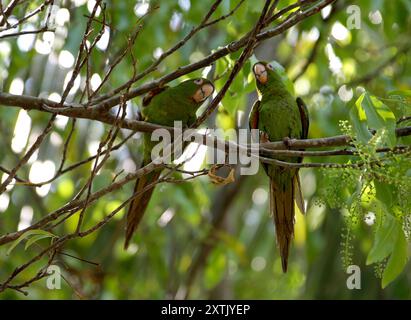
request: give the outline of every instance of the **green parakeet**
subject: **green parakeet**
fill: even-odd
[[[158,88],[148,93],[143,99],[143,107],[142,114],[143,120],[148,122],[166,126],[173,126],[175,121],[181,121],[183,128],[192,125],[196,119],[196,111],[201,105],[214,91],[214,86],[209,80],[202,78],[186,80],[174,87],[166,87]],[[127,219],[125,243],[124,247],[127,248],[130,242],[132,236],[143,216],[148,204],[154,189],[154,187],[149,186],[158,179],[162,170],[156,170],[140,178],[136,182],[134,191],[139,193],[132,201],[128,210]],[[151,151],[158,141],[151,141],[151,133],[144,133],[143,139],[144,143],[143,166],[147,165],[152,161],[151,156]]]
[[[300,98],[296,99],[287,87],[278,71],[271,64],[264,62],[257,62],[253,67],[259,98],[254,104],[250,114],[249,123],[251,129],[260,129],[260,142],[277,141],[287,141],[287,138],[307,138],[309,123],[307,108]],[[264,169],[270,180],[270,212],[273,216],[275,225],[277,242],[280,252],[283,272],[286,272],[290,245],[293,237],[294,229],[294,200],[303,214],[304,206],[299,180],[298,169],[291,169],[273,165],[264,164]],[[301,158],[280,157],[276,159],[291,162],[302,162]]]

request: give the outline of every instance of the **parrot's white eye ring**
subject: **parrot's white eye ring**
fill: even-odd
[[[203,83],[203,79],[199,78],[199,79],[194,80],[194,83],[197,85],[201,85]]]
[[[268,64],[266,65],[268,69],[273,70],[274,70],[273,66],[270,64]]]

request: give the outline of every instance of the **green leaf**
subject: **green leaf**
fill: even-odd
[[[357,105],[358,99],[354,106],[350,109],[350,113],[349,114],[356,136],[358,140],[364,143],[368,143],[369,140],[372,136],[368,129],[367,122],[366,114],[362,108],[357,106]]]
[[[392,206],[393,192],[393,188],[389,185],[376,180],[375,179],[374,184],[376,191],[376,196],[379,201],[386,207],[384,208],[391,208]]]
[[[26,250],[33,244],[38,241],[45,238],[50,238],[50,237],[52,238],[53,236],[45,234],[46,235],[36,235],[32,237],[26,242],[25,249]]]
[[[375,97],[365,92],[357,100],[354,107],[350,111],[350,117],[357,135],[358,139],[364,143],[367,143],[371,137],[371,135],[368,130],[369,127],[378,131],[387,130],[387,138],[382,143],[391,147],[395,146],[396,142],[395,130],[396,122],[394,114],[391,109]]]
[[[46,235],[50,237],[55,237],[57,236],[47,231],[42,230],[38,229],[33,229],[35,230],[30,230],[24,233],[12,243],[10,247],[7,251],[6,254],[9,255],[19,243],[26,239],[30,236],[39,235]]]
[[[384,288],[398,276],[403,270],[407,262],[407,241],[401,229],[397,234],[397,238],[391,255],[387,265],[383,273],[382,282],[382,288]]]
[[[384,143],[391,147],[394,147],[396,143],[396,138],[395,131],[396,121],[394,113],[392,112],[390,108],[374,96],[370,95],[366,92],[359,97],[355,103],[358,119],[362,123],[361,130],[364,130],[365,123],[367,123],[369,127],[378,131],[387,130],[387,138]],[[367,142],[367,140],[362,142]]]
[[[366,263],[368,265],[382,260],[392,253],[394,248],[394,244],[398,233],[402,232],[400,225],[394,217],[388,214],[386,214],[383,221],[381,225],[376,232],[373,246],[368,255]]]

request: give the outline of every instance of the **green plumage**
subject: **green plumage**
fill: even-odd
[[[194,101],[192,97],[199,88],[201,86],[195,83],[196,80],[187,80],[174,87],[165,87],[149,93],[143,100],[143,107],[142,112],[143,120],[148,122],[171,127],[174,127],[174,121],[181,121],[183,127],[187,127],[196,121],[196,112],[201,104]],[[151,153],[152,149],[159,141],[151,141],[151,133],[144,133],[144,161],[147,163],[151,162]],[[204,81],[202,84],[210,82],[206,79],[201,79]]]
[[[260,98],[254,105],[250,115],[250,128],[260,129],[260,142],[277,141],[281,141],[287,138],[306,138],[308,130],[308,117],[305,106],[301,99],[296,99],[287,88],[278,72],[269,64],[265,62],[257,62],[253,69],[257,79],[257,88]],[[288,169],[274,165],[270,165],[264,164],[264,168],[270,179],[270,210],[273,216],[276,229],[276,233],[277,241],[282,259],[282,263],[283,271],[286,272],[289,249],[292,240],[294,227],[294,199],[303,212],[303,203],[299,184],[298,169]],[[301,158],[279,157],[277,159],[289,162],[300,162]],[[255,73],[261,71],[261,74]]]
[[[168,87],[158,88],[150,92],[144,97],[142,115],[144,121],[170,127],[174,126],[174,121],[181,121],[183,128],[188,127],[194,123],[196,119],[196,112],[204,101],[212,92],[214,88],[211,82],[206,79],[200,78],[185,81],[174,87]],[[141,220],[147,207],[154,189],[153,185],[161,174],[161,170],[156,170],[138,179],[136,183],[134,191],[138,195],[131,201],[127,217],[125,249],[127,248],[133,234]],[[151,154],[153,147],[159,143],[158,141],[151,141],[151,133],[144,133],[143,139],[144,145],[143,162],[142,167],[148,164],[152,161]]]

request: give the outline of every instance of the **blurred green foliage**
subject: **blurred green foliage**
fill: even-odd
[[[360,3],[340,0],[336,11],[324,19],[322,13],[309,18],[283,34],[261,44],[236,78],[215,115],[209,118],[207,125],[227,129],[235,127],[239,111],[246,116],[256,96],[251,66],[255,60],[278,60],[292,80],[304,65],[320,34],[321,38],[313,61],[302,76],[295,81],[295,93],[303,97],[308,105],[311,123],[309,138],[324,137],[347,133],[355,138],[354,143],[360,152],[359,157],[312,157],[304,161],[348,163],[358,159],[367,162],[365,169],[304,169],[300,171],[307,208],[307,216],[297,215],[296,232],[287,275],[282,274],[272,220],[268,215],[267,180],[263,172],[255,176],[241,177],[231,186],[217,187],[205,176],[183,184],[162,184],[157,187],[134,243],[128,251],[123,251],[124,209],[99,231],[67,243],[58,259],[65,279],[60,290],[48,290],[44,278],[27,288],[29,299],[48,298],[155,299],[182,297],[189,291],[189,298],[302,299],[374,299],[411,298],[411,272],[408,264],[411,202],[411,164],[407,155],[388,154],[384,167],[372,166],[369,162],[382,160],[376,150],[381,147],[409,144],[409,138],[395,139],[396,120],[410,115],[411,66],[406,48],[410,44],[411,6],[408,0],[365,0]],[[120,1],[106,0],[109,43],[93,52],[89,71],[103,78],[109,63],[116,58],[127,43],[127,36],[141,23],[142,29],[134,48],[138,71],[144,70],[162,52],[173,46],[200,22],[209,8],[211,1],[177,0],[155,1]],[[62,8],[68,9],[69,21],[56,21],[55,37],[47,33],[33,36],[33,43],[26,49],[16,38],[0,39],[0,90],[7,92],[18,90],[18,78],[24,85],[24,94],[48,97],[53,93],[62,94],[66,77],[72,67],[60,52],[67,50],[75,59],[89,13],[87,1],[55,1],[55,17]],[[49,191],[43,194],[34,188],[16,185],[0,196],[0,234],[15,231],[24,220],[23,212],[33,212],[30,221],[35,221],[69,201],[86,181],[94,163],[90,162],[52,182]],[[161,64],[156,71],[136,84],[148,82],[187,64],[197,61],[230,42],[238,39],[252,28],[262,7],[257,1],[245,1],[234,15],[201,32]],[[116,174],[124,175],[139,165],[141,158],[140,134],[136,136],[114,153],[94,180],[93,191],[109,185]],[[109,127],[93,121],[77,120],[66,166],[93,155]],[[0,246],[0,282],[4,281],[16,268],[34,256],[52,240],[45,235],[36,234],[36,243],[19,244],[7,255],[12,244]],[[61,119],[34,158],[18,172],[20,177],[29,178],[33,163],[50,161],[59,167],[63,143],[69,134],[73,121]],[[27,147],[17,152],[11,147],[20,110],[0,107],[0,165],[11,169]],[[87,210],[84,227],[91,227],[115,209],[133,193],[131,183],[119,191],[105,196]],[[217,91],[223,86],[239,53],[236,52],[217,61],[207,76],[214,78]],[[107,92],[129,80],[132,75],[132,58],[128,55],[116,68],[103,90]],[[47,123],[49,115],[32,111],[30,115],[28,146]],[[350,263],[361,267],[361,290],[348,290],[346,268]],[[347,6],[359,5],[361,21],[361,29],[347,30]],[[58,236],[74,231],[78,217],[77,213],[52,231]],[[47,262],[42,258],[17,278],[18,283],[28,280]],[[224,0],[212,17],[227,14],[238,2],[234,0]],[[30,1],[29,8],[23,6],[14,12],[16,16],[24,16],[23,10],[35,9],[42,1]],[[131,101],[127,115],[133,118],[141,102],[139,98]],[[137,16],[147,4],[156,10],[139,21]],[[9,290],[0,295],[4,299],[24,298],[20,293]],[[211,226],[219,218],[219,230],[208,237]],[[80,89],[67,99],[78,101],[81,94]],[[282,8],[295,1],[280,0],[278,7]],[[199,69],[186,77],[198,77],[204,71]],[[98,267],[71,256],[99,263]],[[41,21],[33,19],[30,24],[37,28]],[[95,20],[93,33],[102,26]],[[368,127],[378,130],[371,138]],[[402,121],[400,126],[411,125],[410,121]],[[84,86],[85,72],[79,85]]]

